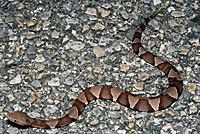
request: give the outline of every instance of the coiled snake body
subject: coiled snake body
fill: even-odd
[[[132,47],[135,53],[145,61],[150,64],[157,67],[159,69],[168,77],[169,83],[169,87],[161,95],[154,97],[148,98],[146,97],[136,96],[132,94],[121,89],[109,86],[101,85],[94,86],[87,89],[80,93],[73,105],[70,111],[66,115],[61,118],[52,120],[40,120],[33,118],[29,117],[26,113],[22,112],[17,112],[17,111],[9,113],[7,117],[10,121],[22,126],[27,126],[39,128],[57,128],[62,127],[68,125],[77,119],[79,115],[83,112],[86,106],[92,101],[98,99],[104,99],[113,101],[121,104],[127,107],[137,111],[151,112],[160,110],[164,109],[168,107],[178,99],[182,92],[183,84],[179,73],[171,64],[164,60],[156,56],[144,49],[144,48],[141,44],[141,39],[142,33],[149,22],[152,19],[158,14],[162,7],[154,13],[142,23],[135,33],[133,37],[133,42]]]

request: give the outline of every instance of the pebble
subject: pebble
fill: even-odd
[[[51,33],[51,37],[54,38],[59,38],[60,34],[60,33],[55,30]]]
[[[44,55],[39,54],[37,55],[36,56],[35,61],[39,63],[41,63],[45,61],[46,59],[42,56]]]
[[[54,113],[59,110],[58,109],[55,105],[47,105],[45,109],[47,113],[53,114]]]
[[[96,11],[97,12],[95,8],[87,8],[86,13],[87,14],[91,15],[95,15],[96,16],[97,15]]]
[[[41,87],[42,86],[40,82],[41,81],[35,80],[34,79],[31,83],[31,85],[37,88]]]
[[[120,64],[120,70],[126,72],[128,69],[129,71],[129,66],[126,64]]]
[[[196,114],[198,112],[198,108],[196,106],[192,101],[190,104],[189,102],[189,114]]]
[[[102,23],[97,23],[91,28],[94,30],[102,30],[106,27],[101,24]]]
[[[139,83],[134,84],[134,87],[139,90],[143,90],[144,83],[143,82],[139,82]]]
[[[183,11],[172,11],[171,15],[174,17],[184,17],[185,15]]]
[[[85,46],[85,44],[79,41],[70,41],[64,46],[67,50],[68,49],[72,48],[73,50],[77,50],[78,51],[84,48]]]
[[[101,15],[104,19],[105,17],[109,16],[109,15],[111,11],[107,10],[105,10],[102,8],[99,9],[99,10],[101,14]]]
[[[97,58],[104,56],[105,56],[105,52],[104,51],[101,47],[97,46],[96,46],[94,47],[93,48],[93,53],[95,54]]]
[[[126,20],[129,18],[129,15],[126,11],[122,10],[120,12],[121,16],[122,14],[123,19],[127,19]]]
[[[118,119],[119,117],[120,119],[120,115],[118,111],[110,111],[109,113],[109,117]]]
[[[74,83],[74,78],[72,76],[68,76],[68,77],[64,79],[64,83],[67,85],[73,85]]]
[[[34,26],[36,23],[36,21],[32,20],[30,21],[28,21],[27,24],[28,27]]]
[[[183,48],[182,50],[181,48],[180,54],[187,55],[189,51],[188,49]]]
[[[188,85],[188,89],[190,93],[195,94],[196,88],[196,84],[194,83],[189,83]]]
[[[60,86],[60,82],[58,77],[54,78],[52,78],[48,83],[49,86]]]
[[[94,108],[92,111],[94,115],[94,116],[99,117],[101,115],[101,111],[100,108],[96,107],[98,108]]]
[[[9,128],[5,131],[9,134],[18,134],[18,129],[15,127],[11,127]]]
[[[22,79],[20,74],[17,74],[11,81],[10,79],[10,84],[17,84],[21,83]]]
[[[94,125],[92,126],[97,125],[99,124],[99,120],[95,119],[91,121],[90,124],[90,125]]]
[[[162,3],[161,0],[153,0],[154,6],[155,6]]]
[[[48,20],[50,17],[52,12],[51,11],[47,11],[45,12],[44,12],[39,15],[42,21],[43,20]]]

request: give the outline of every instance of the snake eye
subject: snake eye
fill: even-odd
[[[14,120],[14,122],[17,122],[17,120]]]

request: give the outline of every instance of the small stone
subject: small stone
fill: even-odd
[[[94,72],[96,73],[100,73],[101,72],[101,68],[99,67],[95,67]]]
[[[33,86],[37,88],[42,86],[41,85],[40,81],[36,80],[33,80],[31,83],[32,87]]]
[[[20,130],[15,127],[11,127],[9,128],[5,131],[9,134],[18,134],[19,131]]]
[[[192,101],[189,105],[189,114],[193,114],[197,113],[198,109],[194,103]]]
[[[64,43],[68,41],[69,39],[70,38],[66,35],[63,39],[62,43]]]
[[[176,11],[174,10],[176,9],[172,6],[169,6],[171,7],[167,8],[168,12]]]
[[[19,20],[21,20],[20,17],[16,17],[16,20],[18,24],[22,27],[23,27],[23,23]]]
[[[134,59],[134,55],[133,54],[129,54],[128,57],[132,59],[133,57]]]
[[[14,106],[13,104],[14,111],[21,111],[22,109],[21,105],[20,107],[19,104],[15,104]]]
[[[189,40],[190,43],[195,46],[200,46],[200,44],[199,39],[195,39],[193,38]]]
[[[35,61],[40,63],[45,61],[45,57],[44,59],[43,55],[40,54],[36,56]]]
[[[121,64],[120,66],[120,70],[126,72],[128,69],[129,71],[129,66],[126,64]]]
[[[32,55],[36,53],[36,49],[38,49],[34,46],[30,46],[27,51],[28,56],[29,55]]]
[[[103,18],[109,16],[110,12],[109,10],[104,10],[102,7],[99,11],[101,12],[101,15]]]
[[[44,12],[39,15],[42,20],[48,20],[51,15],[51,11],[47,11],[45,12]]]
[[[28,28],[29,27],[33,26],[37,23],[33,20],[29,21],[27,23]]]
[[[52,114],[56,112],[57,110],[58,112],[58,108],[56,106],[52,105],[47,105],[46,109],[45,107],[46,112]]]
[[[189,51],[189,49],[187,49],[183,48],[183,50],[182,48],[180,54],[187,55]]]
[[[92,15],[96,15],[96,9],[94,8],[89,8],[86,10],[86,14]]]
[[[101,111],[100,108],[96,107],[98,108],[94,108],[92,111],[95,116],[98,117],[101,115]]]
[[[182,11],[172,11],[171,15],[174,17],[181,17],[185,16],[184,12]]]
[[[116,119],[120,118],[120,115],[118,111],[111,111],[110,110],[109,115],[111,118],[116,118]]]
[[[14,96],[11,94],[10,94],[6,96],[10,99],[8,100],[11,101],[15,100]]]
[[[122,10],[121,12],[120,10],[120,13],[124,19],[128,19],[129,17],[128,13],[126,11]]]
[[[134,127],[134,123],[131,123],[128,125],[130,129]]]
[[[161,0],[153,0],[154,6],[155,6],[162,3]]]
[[[69,85],[73,85],[74,83],[74,81],[73,76],[68,76],[68,77],[64,79],[64,84]]]
[[[36,91],[35,93],[36,97],[41,97],[41,93],[42,94],[40,91]]]
[[[10,84],[17,84],[21,83],[21,79],[22,81],[21,76],[22,75],[18,74],[11,80],[10,79]]]
[[[28,102],[32,103],[33,102],[37,99],[35,96],[30,97],[28,98]]]
[[[196,84],[194,83],[189,83],[188,85],[188,89],[190,93],[195,94],[196,88]]]
[[[21,3],[20,2],[17,6],[17,7],[19,10],[23,8],[25,6]]]
[[[126,130],[117,130],[117,133],[120,134],[126,134]]]
[[[105,54],[104,50],[98,46],[95,46],[93,49],[93,51],[97,58],[98,56],[98,58],[104,56]]]
[[[144,83],[143,82],[139,82],[139,83],[134,84],[134,87],[137,89],[142,90],[143,88]]]
[[[60,33],[55,30],[51,33],[51,37],[54,38],[59,38]]]
[[[34,34],[36,33],[28,33],[26,36],[27,39],[33,39],[38,36]]]
[[[48,85],[51,86],[60,86],[59,78],[55,77],[57,78],[50,79],[52,80],[48,82]]]
[[[78,51],[84,48],[85,46],[85,44],[79,41],[70,41],[64,46],[66,49],[70,49],[71,48]]]
[[[91,124],[89,125],[95,125],[99,124],[99,120],[95,119],[89,123]]]
[[[180,26],[179,25],[175,20],[170,20],[168,22],[170,25],[170,27]]]
[[[94,30],[102,30],[106,27],[101,24],[102,23],[97,23],[91,28]]]

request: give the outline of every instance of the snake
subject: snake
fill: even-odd
[[[159,57],[158,57],[153,54],[149,52],[143,47],[141,42],[142,34],[149,22],[159,13],[163,6],[162,6],[151,15],[145,19],[137,29],[133,35],[132,42],[132,48],[137,55],[146,62],[156,67],[163,72],[168,79],[168,88],[163,92],[161,94],[154,97],[144,97],[133,94],[119,88],[114,87],[106,85],[98,85],[90,87],[82,91],[78,96],[74,102],[68,113],[60,118],[55,119],[51,120],[41,120],[28,116],[28,114],[20,111],[15,111],[8,113],[7,117],[11,122],[20,126],[26,126],[36,128],[44,128],[49,129],[58,128],[69,125],[71,123],[77,120],[77,119],[82,113],[87,105],[92,101],[97,99],[110,100],[117,103],[136,111],[147,112],[153,112],[162,110],[167,108],[173,104],[181,96],[183,88],[183,81],[180,74],[174,66],[168,62]]]

